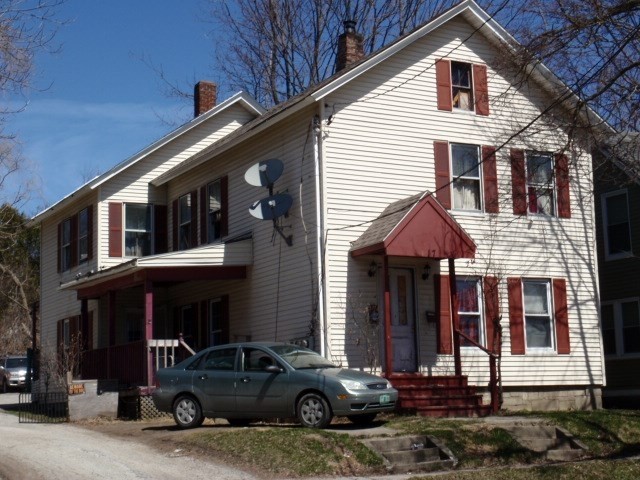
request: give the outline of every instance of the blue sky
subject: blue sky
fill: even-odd
[[[70,22],[60,29],[54,42],[61,45],[59,53],[37,56],[34,87],[28,92],[26,110],[9,118],[7,130],[18,135],[25,160],[24,176],[15,175],[9,178],[8,192],[24,185],[28,177],[35,177],[38,186],[29,201],[20,207],[26,214],[34,214],[70,193],[86,181],[132,155],[192,117],[192,105],[184,100],[167,97],[158,75],[142,61],[141,56],[161,66],[169,79],[188,89],[199,79],[218,80],[213,76],[213,42],[210,37],[212,25],[202,20],[205,4],[200,0],[66,0],[59,15]]]

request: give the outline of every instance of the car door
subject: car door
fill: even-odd
[[[222,417],[235,412],[236,408],[235,387],[237,347],[222,347],[210,350],[202,359],[193,375],[193,390],[200,399],[205,416],[218,415]]]
[[[288,397],[289,383],[289,375],[286,369],[276,361],[274,357],[265,350],[253,347],[243,347],[240,356],[239,369],[237,373],[236,398],[237,411],[246,417],[279,417],[291,415],[293,411],[291,401]],[[269,372],[264,369],[271,365],[280,366],[280,372]]]

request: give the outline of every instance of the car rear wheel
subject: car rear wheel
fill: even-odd
[[[368,413],[366,414],[356,415],[352,415],[347,417],[351,422],[357,425],[366,425],[372,423],[375,419],[377,415],[377,413]]]
[[[297,408],[297,418],[304,427],[313,428],[324,428],[332,421],[332,414],[327,402],[322,396],[314,393],[310,393],[303,396],[298,403]]]
[[[8,391],[8,387],[6,379],[3,379],[2,386],[2,391],[3,393],[7,393]]]
[[[176,424],[181,428],[185,429],[198,427],[203,423],[204,419],[201,407],[195,398],[187,395],[180,395],[175,401],[173,405],[173,414]]]

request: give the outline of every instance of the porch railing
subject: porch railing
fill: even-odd
[[[130,343],[100,348],[83,352],[81,369],[83,378],[89,379],[91,378],[108,380],[117,379],[121,384],[138,385],[144,385],[144,381],[147,361],[146,357],[147,349],[145,341],[137,341]]]
[[[491,407],[493,413],[499,412],[500,407],[500,403],[498,383],[499,382],[497,370],[497,363],[498,355],[481,345],[461,331],[459,330],[454,330],[458,335],[463,338],[472,345],[478,348],[484,352],[489,356],[489,362],[490,380],[489,384]]]

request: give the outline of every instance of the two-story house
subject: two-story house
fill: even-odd
[[[345,366],[374,369],[398,385],[437,384],[474,385],[495,400],[500,388],[503,408],[586,408],[599,406],[604,377],[598,309],[592,205],[587,194],[591,186],[590,145],[552,120],[562,118],[571,98],[553,73],[538,64],[524,81],[504,66],[504,53],[515,39],[473,1],[465,1],[372,55],[362,59],[362,40],[349,22],[340,42],[337,74],[265,113],[243,93],[230,98],[92,181],[33,218],[42,228],[42,348],[65,346],[81,332],[83,378],[107,378],[135,386],[152,386],[156,357],[151,341],[181,337],[194,350],[234,340],[307,341],[315,350]],[[256,171],[275,172],[265,187],[256,182]],[[424,412],[447,414],[423,400]]]

